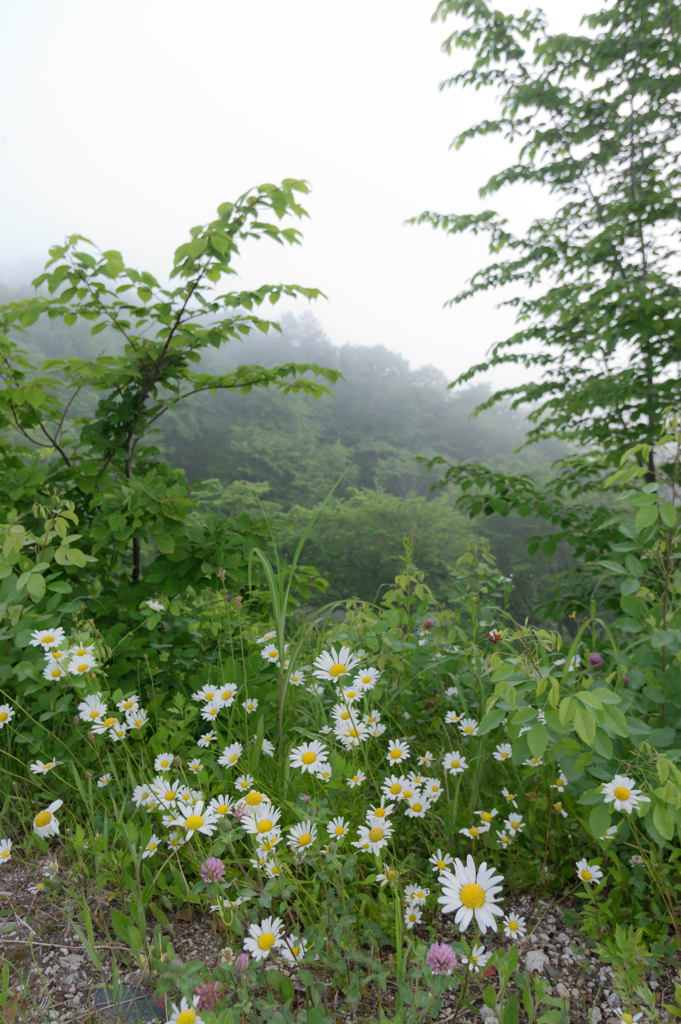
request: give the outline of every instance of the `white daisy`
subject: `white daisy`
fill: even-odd
[[[216,702],[219,702],[222,707],[229,708],[234,702],[238,688],[234,685],[225,685],[220,688],[217,693]]]
[[[431,805],[429,799],[417,790],[410,799],[406,800],[407,806],[405,810],[405,815],[414,818],[423,818]]]
[[[506,936],[513,939],[518,940],[524,937],[526,933],[526,919],[511,912],[510,912],[503,917],[503,931]]]
[[[157,755],[154,761],[154,770],[158,772],[163,771],[171,771],[174,764],[174,755],[169,752],[164,752]]]
[[[245,710],[247,714],[250,714],[257,710],[259,704],[258,699],[254,698],[242,702],[242,706]]]
[[[62,665],[57,662],[50,662],[43,671],[43,677],[49,681],[55,681],[65,677],[67,673],[63,665]]]
[[[304,684],[305,675],[302,670],[295,670],[290,673],[289,678],[289,683],[295,686],[299,686]]]
[[[474,826],[462,828],[458,831],[462,834],[472,839],[477,839],[490,828],[489,824],[481,824],[478,826]]]
[[[378,738],[382,736],[386,732],[387,728],[384,723],[378,723],[368,728],[371,736]]]
[[[0,839],[0,864],[7,863],[11,858],[12,839]]]
[[[306,942],[302,939],[293,935],[290,935],[280,943],[278,949],[280,953],[287,961],[292,963],[304,960],[306,952],[307,946]]]
[[[544,761],[540,758],[533,757],[524,761],[523,764],[524,766],[533,767],[537,767],[543,765]]]
[[[433,866],[433,870],[436,872],[440,872],[446,869],[453,861],[452,857],[447,853],[443,853],[439,848],[429,859],[429,861]]]
[[[426,751],[425,754],[418,757],[418,763],[423,766],[428,766],[434,763],[434,756],[430,751]]]
[[[203,810],[203,801],[199,800],[192,806],[184,806],[180,804],[179,808],[182,818],[175,819],[174,824],[182,826],[187,830],[187,835],[190,840],[197,831],[205,835],[212,835],[217,826],[217,815],[207,809]]]
[[[455,869],[454,873],[448,870],[443,871],[439,878],[444,894],[438,898],[443,913],[455,913],[455,922],[463,932],[473,919],[483,935],[489,927],[495,932],[497,928],[495,916],[502,916],[503,912],[497,904],[497,895],[501,890],[503,876],[495,875],[493,868],[489,869],[484,861],[477,870],[472,857],[468,855],[466,865],[458,858],[454,862]]]
[[[75,644],[70,647],[68,652],[78,657],[82,657],[88,655],[93,655],[95,647],[94,643],[88,645],[82,644]],[[63,658],[67,652],[57,652],[53,650],[49,653],[51,657],[55,657],[59,654]]]
[[[309,693],[316,696],[321,696],[324,694],[324,690],[321,684],[311,684],[306,688]]]
[[[235,788],[240,791],[249,791],[253,785],[254,780],[252,776],[245,774],[238,777],[235,781]]]
[[[566,777],[561,773],[554,784],[551,784],[551,788],[555,788],[562,793],[567,785],[568,781]]]
[[[190,760],[187,764],[187,769],[197,774],[201,771],[203,767],[201,760],[197,758]]]
[[[268,643],[276,638],[276,631],[268,631],[263,636],[256,639],[255,642],[260,645]]]
[[[126,723],[120,723],[116,722],[108,731],[109,737],[115,742],[122,741],[125,737],[129,728]]]
[[[349,829],[349,825],[343,817],[336,817],[329,822],[326,827],[328,835],[335,841],[338,842],[342,840],[348,833]]]
[[[517,808],[516,798],[516,794],[512,793],[505,787],[502,790],[502,794],[507,800],[510,803]]]
[[[491,825],[493,819],[498,813],[497,809],[495,808],[488,811],[478,811],[474,812],[480,817],[482,823],[487,825]]]
[[[68,666],[68,671],[74,675],[83,675],[96,667],[96,659],[91,655],[86,655],[81,658],[76,657],[72,658]]]
[[[206,721],[212,722],[216,720],[220,711],[224,705],[217,699],[216,699],[205,704],[200,713],[202,719]]]
[[[446,771],[453,775],[461,773],[469,767],[464,756],[457,750],[444,755],[443,760],[443,765]]]
[[[208,805],[208,810],[219,817],[223,817],[232,812],[232,807],[230,798],[225,795],[220,795],[213,798]]]
[[[106,773],[98,778],[97,783],[98,788],[104,788],[110,784],[113,779],[113,775],[110,773]]]
[[[405,909],[404,916],[404,920],[407,930],[411,930],[414,926],[416,924],[420,923],[422,919],[422,913],[418,906],[409,906]]]
[[[497,830],[496,833],[499,842],[501,843],[502,847],[508,846],[512,841],[512,837],[507,834],[505,830]]]
[[[599,836],[600,841],[607,841],[613,838],[617,834],[618,830],[618,826],[611,826],[606,829],[604,833]]]
[[[343,744],[346,749],[351,749],[360,745],[366,739],[369,734],[369,729],[363,722],[357,722],[353,724],[336,725],[334,732],[338,740]]]
[[[450,686],[444,691],[446,696],[451,697],[458,697],[458,688],[454,686]]]
[[[172,1006],[171,1014],[166,1024],[204,1024],[203,1020],[197,1012],[197,1007],[201,996],[195,995],[190,1003],[183,995],[179,1008],[175,1003]],[[151,606],[152,602],[147,602]]]
[[[306,850],[315,840],[317,836],[316,824],[308,820],[291,827],[288,831],[290,836],[289,845],[293,850]]]
[[[126,723],[131,730],[140,729],[148,722],[148,715],[145,709],[136,709],[136,710],[126,712]]]
[[[272,742],[265,738],[264,737],[260,745],[261,751],[268,756],[273,757],[275,748]],[[257,737],[253,738],[257,741]]]
[[[407,784],[407,779],[403,776],[391,775],[382,782],[382,791],[386,796],[401,799],[404,788]]]
[[[279,651],[278,647],[272,644],[266,644],[261,651],[261,657],[267,662],[274,664],[279,660]]]
[[[603,873],[599,866],[595,864],[589,865],[585,858],[575,863],[578,877],[581,881],[591,884],[599,882],[603,877]]]
[[[374,668],[369,668],[359,672],[355,679],[355,683],[361,685],[364,691],[367,692],[371,690],[376,684],[380,677],[380,673],[378,669]]]
[[[34,647],[42,647],[45,651],[55,647],[60,647],[65,638],[64,628],[58,627],[50,630],[34,630],[31,635],[30,645]]]
[[[366,779],[366,775],[362,770],[358,770],[356,774],[346,780],[347,784],[350,788],[354,788],[361,785]]]
[[[203,734],[197,741],[197,745],[205,749],[209,748],[211,744],[217,740],[217,734],[214,730],[210,730]]]
[[[477,946],[472,949],[469,957],[462,957],[462,964],[469,964],[469,970],[478,973],[480,969],[485,967],[492,954],[485,951],[483,946]]]
[[[512,745],[507,743],[497,746],[493,752],[493,756],[496,760],[501,761],[512,759]]]
[[[218,764],[229,768],[235,765],[243,752],[243,747],[238,741],[225,747],[222,754],[218,759]],[[249,776],[250,781],[247,786],[240,788],[249,788],[253,781]],[[237,779],[237,785],[240,782]]]
[[[522,831],[526,824],[523,820],[523,816],[518,814],[511,814],[504,822],[505,827],[510,830],[511,835],[518,835]]]
[[[171,808],[176,806],[179,799],[181,786],[179,781],[172,783],[163,780],[154,787],[155,794],[161,807]]]
[[[96,734],[102,734],[107,733],[110,729],[119,725],[118,719],[113,716],[108,716],[108,717],[95,721],[91,723],[91,731]]]
[[[261,924],[255,923],[251,924],[248,931],[248,936],[244,941],[244,950],[250,953],[255,960],[265,960],[272,950],[280,945],[282,940],[283,921],[279,918],[268,917],[263,920]]]
[[[207,703],[215,701],[217,698],[218,691],[216,687],[210,684],[205,684],[201,689],[192,694],[192,699],[198,702],[203,702]]]
[[[411,905],[417,905],[421,906],[425,905],[427,896],[430,894],[430,890],[424,887],[411,884],[405,888],[405,898],[409,901]]]
[[[160,612],[164,610],[164,605],[156,600],[148,600],[145,602],[150,609],[157,612]],[[184,1020],[181,1024],[185,1024]],[[189,1022],[186,1023],[189,1024]],[[193,1022],[190,1023],[193,1024]]]
[[[409,744],[402,740],[395,741],[391,740],[388,745],[388,751],[385,758],[392,764],[398,764],[409,758]]]
[[[35,774],[46,774],[58,765],[64,762],[56,760],[45,762],[39,760],[30,765],[30,771]]]
[[[142,854],[142,859],[146,859],[156,853],[160,843],[159,837],[154,834],[153,833]]]
[[[606,803],[613,802],[615,810],[631,813],[640,802],[649,802],[649,798],[643,794],[641,790],[635,789],[635,780],[625,776],[616,775],[612,781],[603,785],[602,792]]]
[[[52,836],[59,833],[59,822],[54,813],[57,810],[62,806],[63,800],[56,800],[49,805],[46,810],[39,812],[35,817],[33,823],[33,828],[37,835],[43,838]]]
[[[564,809],[562,802],[555,802],[553,805],[553,810],[564,818],[568,818],[568,813]]]
[[[340,677],[347,674],[358,665],[359,659],[351,654],[350,648],[342,646],[338,652],[334,647],[330,652],[324,651],[315,659],[313,673],[317,678],[335,681]]]
[[[477,735],[478,727],[477,721],[471,718],[463,718],[458,722],[463,738],[469,738]]]
[[[446,714],[445,719],[445,724],[451,724],[459,722],[460,717],[455,711],[451,711]]]
[[[289,760],[292,768],[300,768],[302,772],[314,773],[317,765],[328,761],[328,748],[318,741],[314,740],[292,749],[289,754]]]
[[[376,875],[376,881],[380,882],[380,887],[383,888],[388,883],[396,883],[399,876],[397,871],[386,866],[384,872]]]
[[[332,773],[330,766],[327,764],[320,764],[315,774],[318,779],[323,782],[327,782],[331,779]]]
[[[117,703],[117,709],[122,713],[135,712],[139,706],[139,697],[135,695],[130,696],[130,697],[123,699]]]
[[[241,827],[250,834],[262,839],[266,839],[272,834],[278,834],[279,830],[278,823],[281,816],[280,810],[273,807],[268,801],[251,808],[249,813],[245,814],[241,820]]]
[[[107,715],[107,706],[102,700],[102,693],[98,693],[87,696],[78,706],[79,714],[81,721],[90,723],[100,721]]]

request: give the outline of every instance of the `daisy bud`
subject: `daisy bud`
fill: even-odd
[[[236,607],[238,612],[241,612],[242,608],[242,599],[240,595],[237,595],[235,599]]]
[[[80,716],[78,715],[76,715],[73,720],[73,725],[76,726],[80,723]]]
[[[91,778],[93,777],[93,773],[89,771],[86,771],[85,773],[85,777],[87,778]]]
[[[94,733],[91,731],[89,731],[87,735],[87,739],[92,742],[93,740],[94,742]]]
[[[218,572],[218,576],[221,582],[225,582],[226,573],[224,568],[220,568]]]

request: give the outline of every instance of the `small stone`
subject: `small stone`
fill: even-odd
[[[594,1006],[589,1017],[590,1024],[601,1024],[602,1018],[603,1016],[601,1010],[596,1006]]]
[[[556,993],[558,997],[564,1000],[570,1000],[570,995],[569,991],[567,988],[562,982],[558,982],[556,986]]]
[[[607,997],[607,1001],[610,1006],[614,1008],[619,1008],[621,1004],[620,996],[615,992],[611,992]]]

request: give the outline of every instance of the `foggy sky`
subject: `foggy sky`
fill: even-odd
[[[24,284],[41,269],[49,247],[73,231],[92,238],[102,249],[119,248],[129,264],[165,278],[174,249],[186,240],[189,227],[213,218],[217,205],[262,182],[298,176],[311,182],[304,245],[289,252],[268,241],[246,246],[234,287],[282,281],[320,287],[328,296],[311,307],[334,343],[385,344],[418,366],[432,362],[452,378],[483,357],[489,344],[511,333],[512,313],[494,309],[500,297],[490,294],[449,310],[441,307],[487,259],[484,240],[462,237],[451,240],[427,227],[404,227],[404,220],[426,209],[464,213],[494,205],[518,228],[552,208],[550,196],[521,187],[481,204],[476,189],[513,158],[513,150],[499,138],[476,141],[455,152],[448,147],[459,130],[497,111],[491,95],[458,89],[438,92],[438,83],[469,62],[469,57],[442,55],[439,46],[457,22],[430,24],[436,0],[346,0],[341,6],[326,0],[118,0],[116,4],[80,0],[4,2],[0,7],[0,31],[5,43],[0,76],[0,280]],[[586,6],[551,0],[543,4],[553,30],[575,30]],[[525,0],[505,0],[502,10],[523,11]],[[306,302],[277,306],[303,312]],[[493,383],[514,383],[521,378],[508,376]]]

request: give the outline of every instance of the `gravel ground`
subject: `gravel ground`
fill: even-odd
[[[0,902],[0,943],[3,958],[10,964],[12,986],[24,985],[8,1024],[82,1021],[113,1020],[112,1016],[92,1006],[95,994],[111,976],[113,951],[124,948],[106,927],[108,905],[105,899],[88,902],[99,940],[105,979],[94,967],[68,920],[78,918],[82,905],[61,893],[50,894],[48,882],[44,890],[33,894],[28,888],[36,884],[36,875],[14,860],[2,868]],[[561,907],[538,902],[532,932],[520,945],[520,967],[538,972],[550,985],[549,994],[565,1001],[571,1020],[595,1024],[621,1024],[614,1011],[620,1004],[612,988],[612,970],[591,953],[580,935],[562,923]],[[171,920],[173,927],[172,944],[177,956],[186,962],[200,960],[215,968],[220,946],[224,943],[211,918],[203,916],[184,921],[182,913]],[[661,1004],[674,1002],[675,967],[668,966],[645,976],[664,1021],[668,1016]],[[121,967],[123,981],[141,997],[147,997],[145,1018],[150,1019],[153,1006],[160,1020],[166,1020],[162,1004],[153,1002],[153,986],[145,983],[144,973]],[[481,995],[470,995],[480,1016],[473,1018],[468,1010],[460,1016],[460,1023],[497,1024],[495,1014],[482,1003]],[[511,941],[499,934],[484,937],[487,950],[510,947]],[[354,1022],[377,1020],[376,1009],[362,1004],[355,1013]],[[443,941],[455,941],[459,938],[449,917],[442,918]],[[527,914],[531,908],[531,897],[514,899],[514,910]],[[438,1020],[453,1020],[455,1006],[446,999]],[[351,1020],[351,1015],[341,1010],[337,999],[334,1020]],[[291,975],[297,988],[295,972],[277,964],[282,973]],[[428,931],[419,925],[415,933],[427,941]],[[150,922],[149,937],[155,926]],[[480,979],[483,985],[492,979]]]

